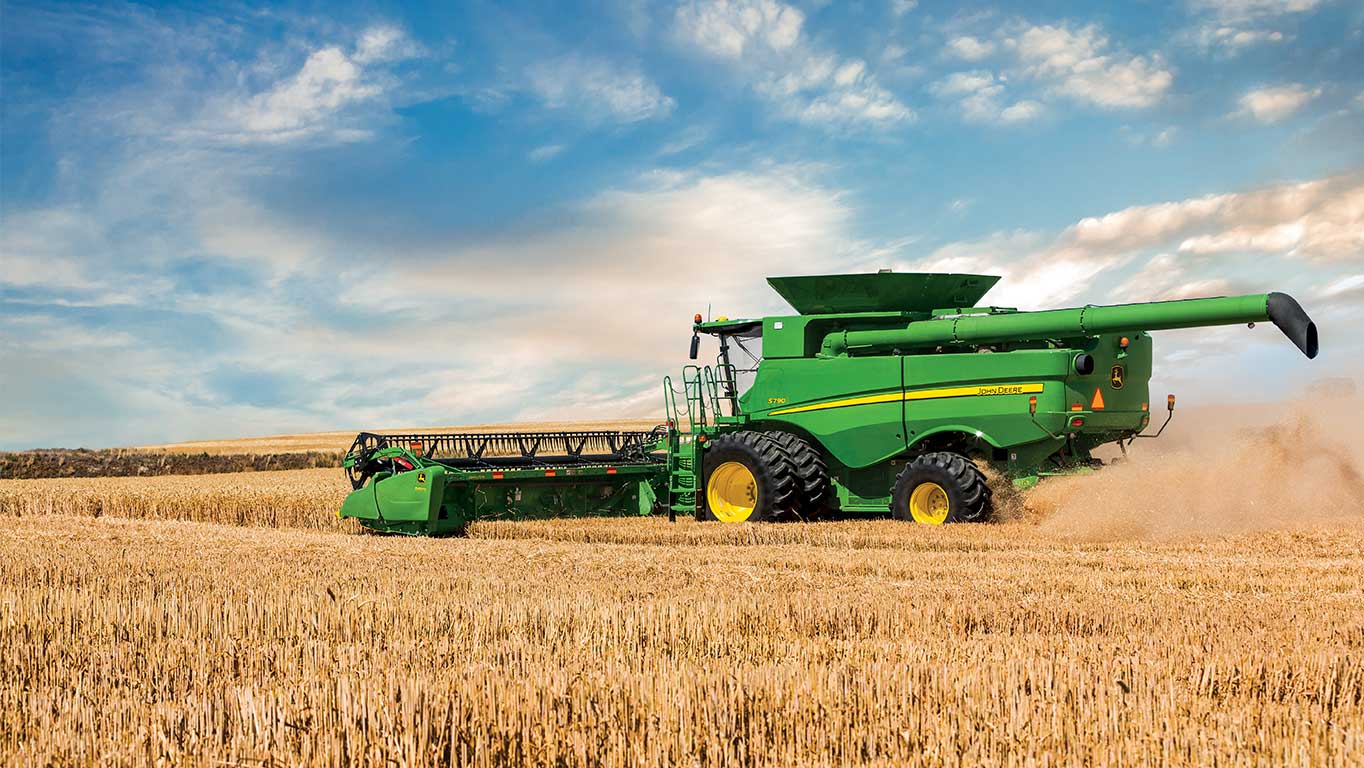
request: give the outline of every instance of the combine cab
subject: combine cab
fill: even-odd
[[[684,367],[680,389],[664,379],[666,425],[648,433],[588,432],[481,435],[359,435],[345,463],[355,489],[339,513],[377,529],[420,534],[458,532],[469,520],[649,513],[656,509],[725,522],[807,520],[832,515],[878,514],[926,524],[983,521],[992,514],[992,491],[982,467],[1021,486],[1048,475],[1088,471],[1099,465],[1091,451],[1106,443],[1126,446],[1146,435],[1151,419],[1152,330],[1273,322],[1309,359],[1317,356],[1317,328],[1295,300],[1280,293],[1029,312],[979,304],[999,277],[985,275],[886,273],[769,278],[798,314],[707,322],[695,317],[691,349],[695,360],[701,333],[717,337],[720,352],[714,365]],[[1167,423],[1175,408],[1172,395],[1166,401]]]

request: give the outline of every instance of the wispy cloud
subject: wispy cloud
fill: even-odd
[[[985,40],[969,35],[962,35],[950,39],[946,46],[946,51],[949,56],[956,58],[974,62],[988,57],[994,53],[997,47],[995,43],[989,40]]]
[[[1183,37],[1206,51],[1219,51],[1226,56],[1234,56],[1253,46],[1285,42],[1292,39],[1291,27],[1283,23],[1290,18],[1311,13],[1324,4],[1324,0],[1190,0],[1189,6],[1197,21],[1196,26]]]
[[[301,141],[353,142],[372,138],[372,121],[383,118],[384,98],[397,84],[385,67],[399,61],[419,56],[423,51],[395,26],[380,26],[366,29],[349,50],[335,44],[314,49],[296,71],[282,74],[260,90],[245,95],[227,94],[189,130],[192,135],[233,143],[259,143],[276,144]]]
[[[1217,276],[1227,273],[1228,262],[1215,260],[1242,257],[1277,258],[1300,265],[1275,271],[1304,274],[1302,264],[1314,264],[1351,271],[1364,267],[1364,176],[1350,175],[1128,208],[1081,220],[1054,235],[1038,232],[1003,232],[984,239],[949,244],[922,261],[904,264],[906,268],[928,271],[984,271],[1009,276],[991,298],[1034,308],[1072,300],[1084,293],[1091,301],[1105,298],[1092,293],[1103,282],[1098,276],[1132,263],[1149,264],[1152,258],[1189,267],[1196,263],[1200,269],[1181,272],[1180,281],[1142,282],[1118,298],[1185,297],[1198,291],[1178,287],[1198,284],[1211,289]],[[1108,285],[1121,286],[1124,281],[1107,281]]]
[[[989,34],[971,35],[955,34],[949,37],[944,51],[946,59],[989,63],[990,67],[946,73],[928,88],[939,99],[955,102],[965,121],[987,125],[1004,125],[1032,121],[1051,111],[1060,100],[1108,110],[1132,110],[1153,107],[1163,100],[1173,86],[1174,72],[1159,53],[1134,54],[1113,43],[1099,25],[1037,24],[1016,20],[996,24]]]
[[[527,158],[533,162],[546,162],[558,156],[565,149],[564,145],[558,144],[548,144],[539,146],[534,148],[527,153]]]
[[[1097,25],[1074,28],[1064,25],[1034,25],[1005,38],[1003,44],[1015,53],[1023,75],[1036,79],[1058,93],[1078,101],[1106,108],[1136,108],[1152,106],[1163,98],[1173,82],[1173,73],[1159,54],[1141,55],[1132,54],[1114,46]]]
[[[1239,114],[1250,117],[1262,123],[1277,123],[1293,115],[1310,102],[1320,96],[1323,91],[1319,88],[1309,88],[1300,84],[1288,84],[1252,90],[1242,95],[1239,100],[1240,110]]]
[[[1009,124],[1029,121],[1040,117],[1044,110],[1041,104],[1035,100],[1023,99],[1010,103],[1004,100],[1005,81],[991,72],[983,70],[953,73],[930,86],[930,91],[941,98],[956,101],[966,121],[987,124]]]
[[[589,123],[606,122],[631,123],[664,117],[673,111],[676,101],[663,93],[657,85],[636,68],[609,62],[604,59],[580,55],[538,60],[527,71],[528,88],[549,108],[568,112],[576,119]]]
[[[918,7],[918,0],[891,0],[891,11],[896,16],[902,16],[912,11]]]
[[[863,59],[845,58],[811,42],[803,33],[804,15],[798,8],[773,0],[692,0],[678,8],[675,19],[677,35],[684,43],[708,55],[733,63],[756,91],[775,103],[785,116],[808,123],[842,127],[865,127],[894,125],[914,120],[914,112],[881,84]]]
[[[1220,20],[1231,23],[1236,23],[1309,12],[1322,5],[1325,0],[1193,0],[1190,4],[1193,9],[1208,12]]]

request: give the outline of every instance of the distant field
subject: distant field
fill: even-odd
[[[343,452],[348,449],[360,430],[343,431],[188,442],[134,447],[135,451],[181,453],[238,454],[305,452]],[[623,430],[646,431],[661,423],[661,419],[491,424],[446,427],[395,428],[389,429],[367,428],[368,431],[398,433],[487,432],[580,430]]]

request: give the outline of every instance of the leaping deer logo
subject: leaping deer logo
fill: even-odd
[[[1125,368],[1121,365],[1114,365],[1111,370],[1110,375],[1110,381],[1112,388],[1120,390],[1124,387],[1125,379]]]

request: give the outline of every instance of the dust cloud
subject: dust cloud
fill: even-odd
[[[1040,529],[1066,538],[1157,540],[1275,530],[1364,526],[1364,397],[1321,394],[1291,402],[1205,409],[1178,413],[1160,440],[1137,440],[1125,458],[1091,475],[1049,479],[1013,500],[1012,517],[1034,521]]]

